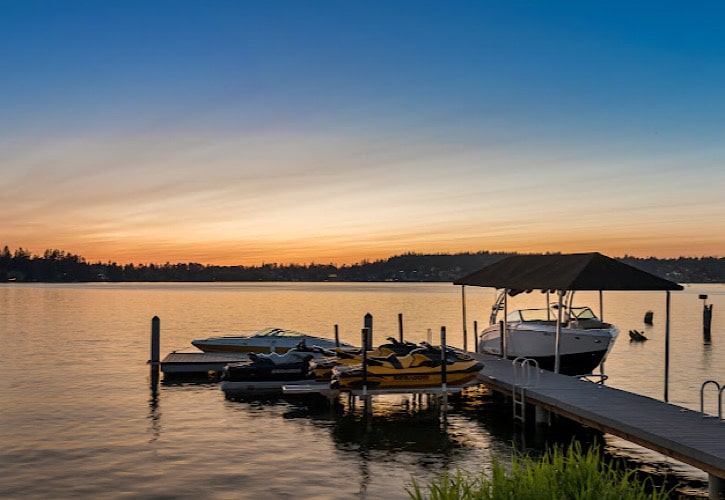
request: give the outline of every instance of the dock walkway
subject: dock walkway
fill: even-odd
[[[721,480],[725,479],[725,422],[715,417],[705,417],[698,412],[604,385],[539,369],[538,376],[533,376],[524,388],[525,401],[570,419],[661,453],[698,468]],[[470,354],[486,364],[479,376],[480,382],[492,389],[513,396],[513,362],[483,354]]]

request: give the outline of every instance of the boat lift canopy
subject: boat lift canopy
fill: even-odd
[[[601,292],[605,290],[634,291],[667,291],[665,341],[665,381],[664,400],[668,401],[669,343],[670,319],[670,291],[684,289],[681,285],[652,274],[598,253],[599,252],[572,254],[545,254],[513,255],[454,281],[454,285],[488,287],[503,289],[511,296],[524,291],[536,290],[558,292],[560,300],[565,291],[599,291],[601,300]],[[559,334],[560,326],[557,326],[556,367],[558,373],[559,359]],[[465,295],[463,291],[464,334],[465,340]],[[559,303],[559,313],[563,309]]]
[[[618,290],[641,291],[664,290],[683,290],[682,286],[606,256],[596,253],[566,254],[525,255],[510,256],[455,281],[454,285],[466,285],[513,290],[557,290],[561,291],[578,290]]]

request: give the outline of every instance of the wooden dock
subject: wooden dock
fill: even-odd
[[[698,468],[709,474],[711,498],[725,498],[725,421],[712,416],[704,416],[699,412],[597,383],[530,367],[528,373],[519,368],[515,386],[513,362],[489,355],[467,353],[485,363],[478,380],[491,389],[523,400],[525,405],[532,405],[562,416],[582,424],[619,437]],[[160,363],[161,371],[170,377],[204,375],[211,371],[221,371],[226,364],[249,359],[245,353],[172,352]],[[290,392],[309,392],[309,387],[290,388]]]
[[[523,369],[519,367],[516,390],[520,401],[522,386],[525,403],[537,406],[601,431],[614,435],[696,467],[708,473],[712,482],[722,484],[725,480],[725,422],[715,417],[705,417],[699,412],[589,381],[532,368],[528,377],[523,376]],[[514,371],[512,362],[484,354],[470,354],[486,364],[479,376],[480,381],[491,389],[514,396]]]

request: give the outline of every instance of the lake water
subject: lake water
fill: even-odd
[[[0,444],[0,498],[134,497],[138,498],[408,498],[405,489],[413,477],[424,484],[443,470],[488,468],[493,456],[508,459],[514,442],[520,450],[541,450],[547,440],[592,439],[593,432],[577,426],[532,436],[515,430],[508,405],[495,404],[486,391],[476,391],[453,403],[444,426],[436,412],[405,397],[388,397],[375,401],[373,418],[365,420],[361,407],[348,407],[346,400],[334,408],[277,401],[238,401],[226,399],[217,384],[163,384],[154,392],[148,364],[152,316],[161,318],[161,352],[192,351],[191,340],[221,334],[250,333],[267,326],[278,326],[330,337],[338,324],[341,340],[358,344],[365,313],[373,314],[375,343],[398,334],[398,313],[402,313],[406,339],[438,341],[441,326],[447,326],[448,344],[462,346],[461,289],[450,284],[345,283],[111,284],[0,284]],[[701,383],[711,378],[725,384],[725,285],[693,285],[672,294],[670,402],[699,411]],[[623,330],[606,365],[610,385],[660,399],[664,396],[665,292],[605,292],[603,317]],[[606,453],[630,459],[633,467],[689,483],[681,490],[692,496],[704,495],[706,474],[610,436],[605,436]],[[494,290],[466,287],[468,338],[473,339],[473,320],[486,324]],[[711,343],[703,343],[701,293],[714,305]],[[650,340],[643,343],[629,343],[628,329],[643,330]],[[598,294],[579,293],[577,297],[598,311]],[[546,297],[536,292],[520,300],[542,308]],[[643,325],[645,311],[654,311],[654,326]],[[718,412],[712,395],[708,404],[710,414]]]

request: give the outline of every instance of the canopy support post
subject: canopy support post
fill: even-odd
[[[599,290],[599,317],[600,321],[604,321],[603,304],[603,290]]]
[[[557,321],[556,325],[555,348],[555,361],[554,372],[558,374],[560,371],[560,349],[561,329],[562,317],[563,301],[563,297],[565,292],[563,290],[559,290],[557,294],[558,294]]]
[[[547,289],[545,293],[546,293],[546,306],[545,306],[547,313],[547,321],[551,321],[551,312],[550,293],[548,289]]]
[[[670,290],[666,290],[666,312],[665,335],[665,363],[664,386],[664,402],[668,402],[669,367],[670,355],[670,311],[671,295]]]
[[[508,314],[507,299],[509,289],[505,287],[504,292],[503,308],[504,306],[503,328],[501,333],[502,347],[502,355],[503,359],[508,359],[508,344],[507,335],[508,329],[507,318]]]

